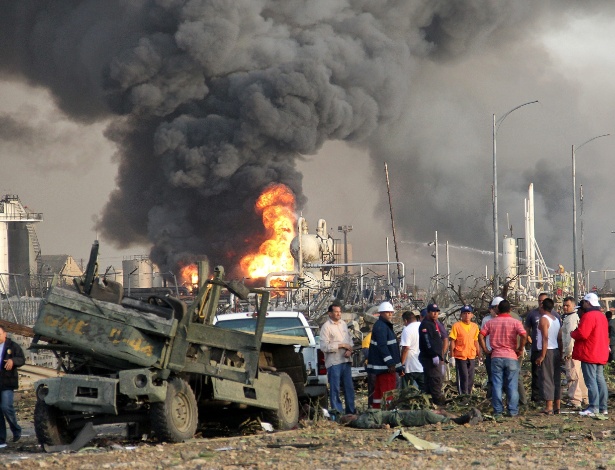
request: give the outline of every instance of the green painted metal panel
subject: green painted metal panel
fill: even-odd
[[[66,289],[54,288],[41,308],[34,329],[35,333],[69,344],[75,349],[81,349],[84,353],[117,358],[138,366],[155,366],[164,353],[168,337],[174,333],[177,321],[164,319],[146,313],[124,308],[119,305],[98,301]]]

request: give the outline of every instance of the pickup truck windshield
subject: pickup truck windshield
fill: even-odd
[[[299,318],[266,318],[264,333],[292,336],[308,337],[306,330]],[[218,317],[218,321],[215,325],[226,329],[231,329],[249,332],[254,332],[256,327],[256,318],[244,318],[240,319],[226,320],[222,317]]]

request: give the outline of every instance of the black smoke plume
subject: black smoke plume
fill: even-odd
[[[326,140],[343,140],[369,149],[375,160],[396,159],[419,192],[418,203],[407,207],[407,227],[414,216],[448,219],[451,206],[423,195],[438,181],[438,172],[420,159],[414,146],[392,147],[393,134],[414,134],[398,125],[422,92],[412,81],[425,65],[457,61],[480,44],[516,41],[530,29],[552,3],[515,1],[406,1],[322,0],[318,1],[222,0],[82,0],[4,0],[0,2],[0,77],[19,79],[50,89],[59,107],[75,120],[85,122],[114,118],[105,135],[117,144],[118,182],[97,225],[104,237],[122,248],[138,242],[152,245],[151,257],[164,269],[174,269],[179,261],[208,256],[212,262],[235,266],[240,258],[260,244],[264,229],[252,206],[263,188],[272,182],[285,183],[295,192],[299,209],[306,201],[296,163],[301,154],[315,154]],[[475,205],[466,198],[452,200],[458,219],[475,213]],[[432,229],[426,226],[408,229],[421,237]]]

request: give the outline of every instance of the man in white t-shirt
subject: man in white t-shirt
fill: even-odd
[[[405,311],[402,315],[402,320],[405,326],[402,332],[400,346],[401,344],[401,361],[404,367],[403,384],[404,388],[410,385],[416,385],[422,391],[424,391],[424,376],[422,366],[418,358],[419,354],[419,329],[420,323],[413,312]]]

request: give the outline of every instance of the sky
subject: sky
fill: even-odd
[[[446,271],[444,243],[450,243],[450,266],[453,277],[481,276],[493,270],[492,187],[492,119],[527,101],[540,100],[509,115],[497,133],[499,232],[523,238],[523,209],[529,183],[535,183],[536,239],[548,265],[572,269],[572,230],[571,147],[600,134],[614,134],[590,143],[577,153],[577,185],[583,185],[583,244],[588,270],[615,269],[611,213],[615,197],[610,184],[615,146],[614,9],[609,2],[578,2],[473,1],[456,8],[445,2],[383,2],[382,9],[357,1],[315,2],[273,12],[265,1],[240,3],[232,12],[215,7],[216,2],[153,2],[110,2],[99,12],[95,2],[47,2],[52,13],[36,15],[41,2],[0,3],[0,50],[0,132],[0,194],[19,194],[23,204],[45,216],[37,228],[43,254],[68,254],[86,260],[93,239],[101,239],[101,265],[120,266],[123,256],[150,254],[161,263],[172,266],[180,260],[205,256],[232,263],[246,246],[258,244],[258,218],[250,214],[253,201],[268,182],[285,182],[298,193],[299,209],[313,230],[322,217],[337,238],[337,225],[353,225],[350,235],[355,261],[386,261],[386,237],[395,258],[383,163],[388,164],[399,254],[408,274],[424,285],[434,271],[433,248],[426,245],[438,231],[441,274]],[[124,21],[110,21],[122,9]],[[163,8],[175,8],[164,21]],[[591,276],[599,284],[602,273]]]

